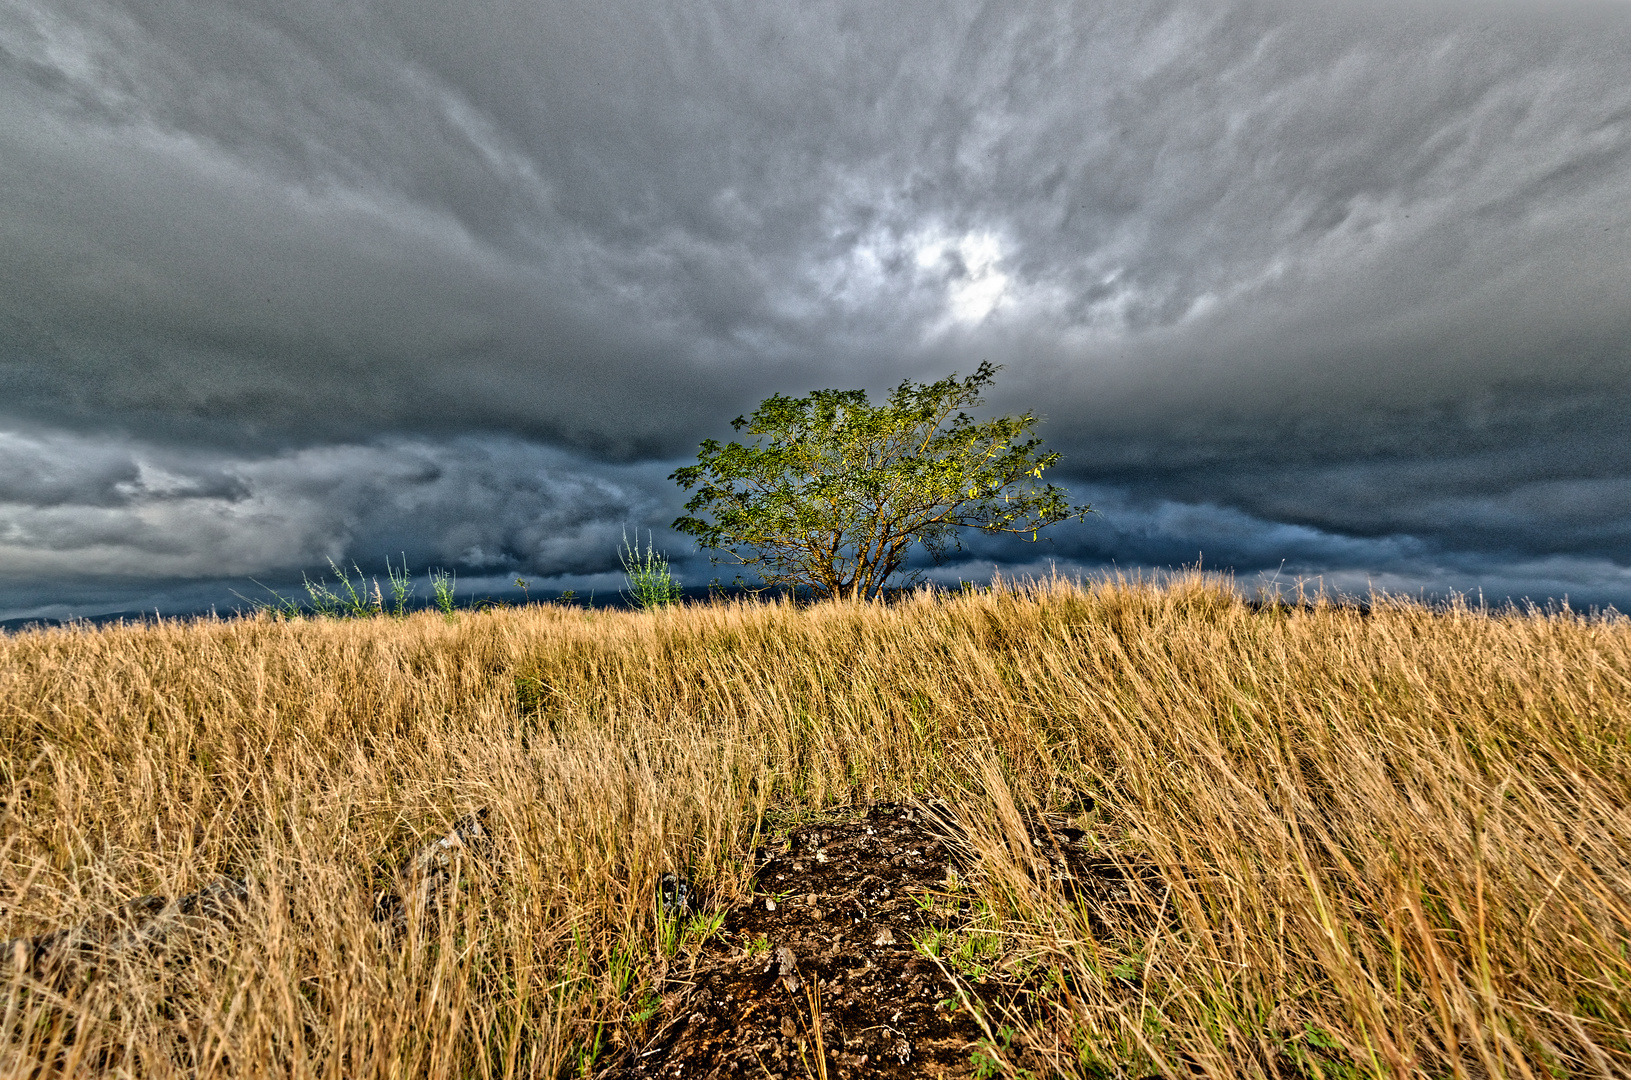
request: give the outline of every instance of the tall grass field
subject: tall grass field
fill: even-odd
[[[658,902],[661,875],[676,873],[725,907],[750,896],[755,847],[811,816],[886,801],[941,808],[976,870],[965,881],[1012,992],[990,1025],[1008,1033],[977,1065],[984,1074],[1095,1077],[1603,1077],[1631,1075],[1631,626],[1625,619],[1411,604],[1248,606],[1222,585],[1193,576],[1161,582],[1051,582],[874,604],[718,603],[619,613],[545,605],[389,619],[255,618],[49,629],[0,637],[0,940],[0,1077],[541,1077],[595,1075],[642,1041],[698,943]],[[244,884],[232,918],[196,918],[154,947],[109,950],[95,963],[47,978],[29,958],[41,935],[126,917],[139,896],[184,897],[226,877]],[[1048,820],[1082,830],[1134,886],[1124,904],[1097,910],[1039,867],[1028,829]],[[455,863],[438,903],[382,919],[380,902],[403,859],[480,810],[491,854]]]

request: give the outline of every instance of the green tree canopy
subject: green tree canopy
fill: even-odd
[[[960,549],[959,529],[1015,534],[1033,541],[1045,527],[1092,513],[1090,505],[1071,506],[1062,490],[1040,479],[1059,454],[1042,452],[1034,413],[977,421],[961,410],[981,405],[980,391],[992,383],[998,368],[983,362],[974,374],[961,380],[955,374],[934,383],[901,382],[882,405],[870,405],[865,390],[819,390],[797,399],[778,394],[763,401],[751,416],[734,419],[732,429],[758,437],[751,443],[703,441],[697,464],[676,470],[670,478],[694,493],[672,528],[695,537],[704,548],[753,568],[767,584],[809,589],[816,597],[873,598],[904,570],[913,547],[921,544],[938,563],[947,551]]]

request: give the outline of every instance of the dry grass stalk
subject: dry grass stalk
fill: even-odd
[[[1550,1076],[1631,1072],[1631,629],[1622,621],[1380,603],[1368,614],[1321,604],[1302,610],[1251,610],[1218,585],[1190,577],[1163,585],[1043,583],[1024,589],[872,605],[723,605],[626,614],[539,607],[401,620],[200,622],[23,633],[0,639],[0,941],[93,922],[140,895],[185,896],[224,876],[247,882],[241,919],[197,928],[184,945],[123,953],[88,979],[57,989],[17,963],[5,969],[0,1075],[552,1076],[590,1069],[643,1038],[676,948],[655,907],[658,876],[680,870],[725,902],[742,893],[753,838],[779,815],[841,801],[946,797],[983,869],[972,884],[1006,941],[1005,969],[1020,973],[1011,1060],[1082,1074]],[[376,898],[403,857],[477,808],[489,810],[491,856],[450,863],[450,898],[435,918],[409,904],[400,925],[377,917]],[[1085,897],[1050,876],[1033,840],[1046,812],[1071,813],[1125,872],[1125,897]]]

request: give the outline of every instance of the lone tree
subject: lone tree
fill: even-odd
[[[731,427],[758,438],[751,444],[704,440],[697,464],[676,470],[669,478],[695,493],[672,528],[696,537],[701,546],[753,568],[767,584],[809,589],[817,598],[875,598],[905,566],[913,546],[921,544],[936,562],[961,547],[958,531],[964,527],[1037,539],[1039,530],[1062,521],[1084,518],[1091,506],[1070,506],[1062,489],[1041,482],[1042,472],[1057,463],[1058,453],[1042,453],[1032,430],[1039,420],[1032,412],[978,422],[960,410],[981,404],[980,391],[992,383],[998,368],[983,362],[972,376],[920,384],[904,380],[881,406],[870,405],[865,390],[820,390],[796,399],[777,394],[763,401],[751,417],[737,417]]]

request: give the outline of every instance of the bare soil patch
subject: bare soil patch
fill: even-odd
[[[979,958],[990,964],[932,956],[922,945],[965,923],[974,891],[958,888],[979,872],[963,851],[908,805],[878,805],[841,819],[809,824],[760,849],[754,897],[723,912],[723,926],[696,952],[694,967],[674,971],[651,1036],[601,1073],[601,1077],[820,1077],[820,1055],[831,1078],[969,1076],[1000,1032],[981,1025],[971,1007],[995,1030],[1001,1006],[1012,1002],[1027,980],[997,953]],[[1086,883],[1107,898],[1118,889],[1119,870],[1086,854],[1080,830],[1043,827],[1049,857],[1040,860],[1071,884]]]

